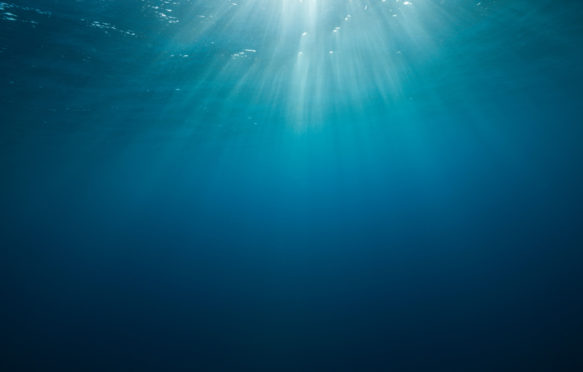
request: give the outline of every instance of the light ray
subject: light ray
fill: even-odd
[[[194,103],[200,108],[221,100],[223,107],[236,107],[235,103],[246,102],[247,106],[265,107],[296,128],[321,124],[328,115],[357,114],[374,105],[390,106],[394,101],[401,100],[403,82],[412,72],[412,59],[416,63],[436,52],[436,41],[426,23],[429,13],[434,19],[427,23],[435,27],[445,15],[435,2],[426,0],[407,1],[395,0],[380,1],[362,0],[333,1],[329,0],[247,0],[238,2],[222,2],[212,5],[195,2],[190,13],[191,20],[183,18],[181,25],[172,42],[174,48],[190,49],[211,43],[216,53],[202,71],[196,71],[194,81],[190,85],[190,99],[199,96],[201,89],[205,91],[204,98]],[[230,36],[219,41],[212,38],[217,34]],[[211,81],[221,81],[223,85],[213,87]]]

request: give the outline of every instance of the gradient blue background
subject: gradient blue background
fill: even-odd
[[[197,370],[512,371],[575,371],[583,369],[583,92],[583,5],[577,1],[414,1],[407,9],[395,4],[391,18],[383,3],[364,0],[349,6],[376,12],[374,22],[355,11],[350,22],[359,22],[336,46],[323,36],[305,50],[314,70],[299,70],[298,37],[305,19],[270,23],[281,1],[243,0],[236,7],[224,1],[23,1],[0,2],[0,364],[3,370]],[[330,31],[345,18],[348,1],[325,1],[313,29]],[[305,91],[296,86],[298,74],[306,79]],[[155,6],[173,10],[165,18]],[[387,89],[387,70],[394,85]]]

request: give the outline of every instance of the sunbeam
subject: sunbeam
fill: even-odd
[[[168,48],[183,50],[188,57],[201,58],[196,53],[203,48],[210,48],[215,51],[212,56],[205,56],[205,66],[198,69],[191,80],[183,88],[184,105],[194,104],[203,109],[220,101],[223,106],[232,108],[244,101],[251,107],[269,107],[274,115],[284,115],[287,123],[298,128],[320,125],[329,115],[356,115],[373,107],[389,107],[395,102],[403,99],[403,83],[414,74],[414,69],[435,56],[440,36],[450,25],[443,7],[429,0],[406,1],[396,0],[381,1],[359,0],[334,1],[318,0],[247,0],[239,2],[223,2],[213,5],[194,2],[187,17],[182,16],[181,24]],[[228,86],[211,86],[213,81],[228,82]],[[231,35],[219,41],[212,37],[218,35]],[[206,93],[201,101],[199,93],[202,91]]]

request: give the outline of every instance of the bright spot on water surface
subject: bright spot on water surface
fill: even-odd
[[[269,107],[280,114],[284,113],[285,119],[294,126],[317,125],[330,113],[350,107],[352,111],[364,110],[367,105],[389,103],[401,99],[402,80],[411,73],[412,61],[420,61],[432,54],[436,48],[435,30],[428,29],[440,25],[440,18],[444,13],[435,1],[367,0],[248,0],[237,2],[224,2],[192,7],[198,12],[204,7],[204,14],[193,14],[180,18],[181,26],[171,44],[186,49],[218,42],[216,35],[230,35],[216,46],[216,55],[207,66],[206,70],[191,89],[207,89],[210,78],[233,83],[228,89],[220,89],[220,93],[206,95],[206,101],[222,99],[226,106],[244,96],[255,104]],[[224,59],[225,51],[232,58]]]

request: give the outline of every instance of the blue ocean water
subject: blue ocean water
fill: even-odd
[[[583,4],[579,1],[501,0],[10,0],[0,3],[0,365],[6,371],[50,370],[335,371],[577,371],[583,369],[583,91]]]

